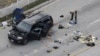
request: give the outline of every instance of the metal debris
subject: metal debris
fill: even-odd
[[[54,40],[55,43],[57,43],[61,44],[62,43],[58,40]]]
[[[66,28],[64,26],[60,24],[58,27],[58,29],[61,29]]]
[[[63,15],[59,16],[62,18],[65,16]]]
[[[53,50],[48,50],[45,52],[49,53]]]
[[[56,49],[60,48],[57,46],[52,47],[55,49]]]

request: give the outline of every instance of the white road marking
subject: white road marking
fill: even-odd
[[[86,26],[89,27],[96,23],[100,22],[100,19],[98,19],[94,21],[88,25]]]
[[[76,56],[82,53],[83,52],[84,52],[90,49],[92,47],[88,47],[88,46],[84,48],[83,48],[80,50],[70,55],[72,56]],[[100,41],[98,41],[97,40],[96,45],[100,44]],[[95,45],[94,47],[96,47]]]

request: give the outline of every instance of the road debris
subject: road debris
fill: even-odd
[[[49,53],[53,51],[52,50],[48,50],[45,52]]]
[[[62,18],[65,16],[63,15],[59,16]]]
[[[61,41],[57,40],[54,40],[55,43],[57,43],[61,44]]]
[[[73,39],[82,43],[86,44],[88,46],[93,46],[91,47],[95,46],[95,42],[97,39],[97,38],[91,35],[85,36],[87,35],[83,35],[80,31],[77,31],[74,36]]]
[[[59,24],[58,29],[62,29],[65,28],[63,25]]]
[[[57,46],[52,47],[55,49],[56,49],[60,48]]]

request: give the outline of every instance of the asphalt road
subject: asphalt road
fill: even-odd
[[[98,45],[99,47],[99,43],[96,47],[88,47],[90,48],[89,49],[80,53],[79,50],[83,50],[84,48],[88,48],[86,45],[76,41],[72,42],[73,40],[71,39],[73,32],[73,31],[78,30],[82,31],[83,33],[87,35],[91,34],[99,38],[98,39],[97,41],[99,41],[100,25],[99,23],[100,19],[99,20],[100,16],[99,17],[100,13],[100,1],[98,0],[93,1],[95,0],[58,0],[40,9],[39,10],[39,11],[43,11],[45,13],[52,15],[52,16],[54,20],[54,24],[55,24],[53,28],[52,27],[51,32],[52,36],[48,38],[44,38],[40,41],[35,41],[37,40],[29,42],[28,44],[24,46],[10,43],[8,39],[7,40],[7,35],[8,31],[12,28],[10,27],[5,28],[7,29],[1,29],[0,32],[0,56],[34,56],[32,55],[37,56],[67,56],[65,55],[70,54],[74,56],[77,54],[79,56],[83,56],[81,55],[85,54],[85,56],[92,56],[87,52],[91,52],[91,53],[94,51],[90,51],[95,49],[95,51],[99,52],[100,51]],[[70,27],[68,28],[70,29],[58,29],[58,25],[61,24],[66,27],[68,27],[68,25],[67,24],[70,18],[70,14],[68,13],[71,11],[75,11],[73,10],[78,10],[78,24],[74,25]],[[58,43],[54,43],[54,40],[59,40],[63,43],[60,44]],[[58,46],[60,48],[56,50],[52,48],[54,46]],[[64,15],[64,18],[61,18],[58,16],[63,15]],[[46,52],[46,50],[51,50],[51,52],[49,53]],[[96,53],[99,55],[95,55],[95,53],[93,54],[96,56],[100,55],[99,53]],[[78,54],[75,52],[79,52]],[[67,34],[67,36],[64,35]],[[97,47],[99,49],[96,49]]]

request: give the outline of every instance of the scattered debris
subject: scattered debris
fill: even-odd
[[[64,26],[60,24],[58,27],[58,29],[61,29],[66,28]]]
[[[95,46],[95,43],[89,43],[85,45],[90,46],[92,47]]]
[[[67,54],[67,56],[70,56],[70,54]]]
[[[93,35],[88,35],[87,37],[86,35],[83,35],[83,33],[81,33],[79,30],[78,32],[75,32],[75,34],[73,39],[82,43],[86,44],[87,46],[92,46],[92,47],[95,46],[95,41],[96,41],[97,37],[94,37]],[[76,34],[77,33],[77,34]]]
[[[60,48],[57,46],[52,47],[55,49],[56,49]]]
[[[62,43],[58,40],[54,40],[55,43],[57,43],[61,44]]]
[[[67,33],[64,35],[67,36]]]
[[[62,18],[65,16],[63,15],[59,16]]]
[[[45,52],[49,53],[53,50],[48,50]]]
[[[74,24],[67,23],[67,29],[71,28],[73,25]]]

